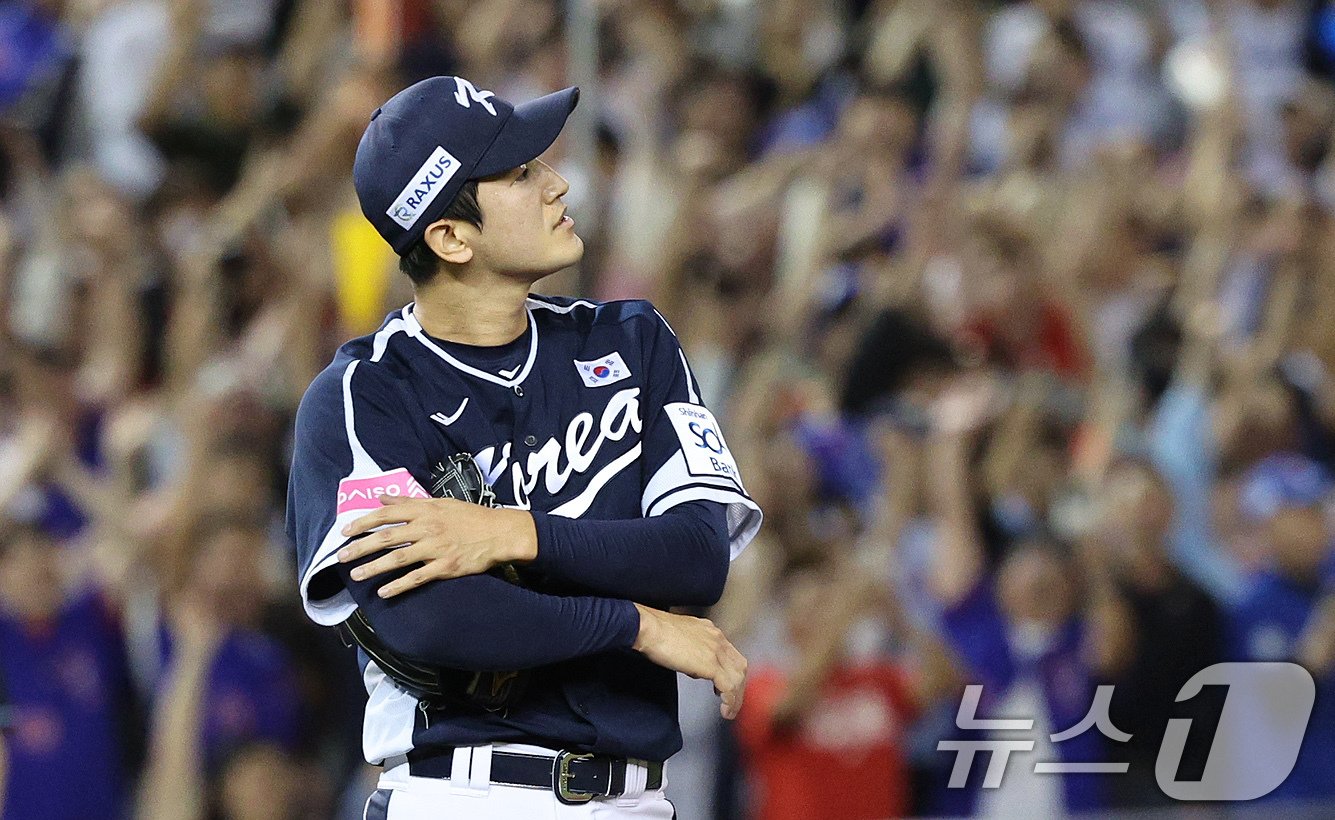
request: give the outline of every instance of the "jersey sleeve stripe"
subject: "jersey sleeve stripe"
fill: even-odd
[[[695,385],[695,380],[683,350],[679,346],[678,351],[685,377],[686,387],[689,402],[693,404],[701,404]],[[651,307],[654,313],[671,335],[675,338],[676,334],[667,320],[657,309]]]
[[[657,471],[645,486],[641,499],[641,510],[643,515],[649,515],[649,509],[663,497],[683,487],[699,485],[715,487],[722,490],[730,490],[742,496],[747,497],[743,488],[730,478],[717,475],[694,475],[689,472],[684,454],[678,451]]]
[[[340,533],[343,526],[363,514],[362,510],[350,510],[341,514],[335,513],[334,521],[326,533],[301,580],[300,589],[306,612],[313,621],[321,625],[335,625],[346,619],[357,607],[349,592],[341,589],[330,598],[311,600],[310,586],[315,577],[335,566],[337,550],[348,540]],[[382,472],[381,468],[362,446],[356,433],[352,383],[359,360],[353,360],[347,367],[342,378],[342,392],[345,433],[352,456],[352,471],[342,480],[370,477]]]
[[[734,484],[726,479],[718,479],[711,477],[704,476],[691,478],[662,489],[658,494],[651,496],[646,494],[642,502],[642,515],[646,517],[656,514],[651,511],[658,507],[662,500],[684,489],[695,487],[708,488],[724,492],[730,492],[740,497],[749,499],[748,495]]]
[[[699,397],[695,389],[693,376],[683,351],[679,349],[678,353],[682,363],[689,402],[693,404],[700,404]]]
[[[671,334],[676,338],[677,335],[665,317],[655,308],[651,308]]]
[[[730,559],[734,559],[746,548],[758,531],[763,519],[761,510],[751,499],[733,490],[727,490],[707,485],[700,484],[679,489],[661,498],[652,505],[647,513],[649,517],[660,515],[679,504],[698,500],[711,501],[725,504],[730,546]]]
[[[386,351],[390,340],[395,333],[406,332],[406,324],[401,316],[390,321],[380,330],[376,333],[373,342],[373,352],[370,362],[379,362]]]
[[[375,469],[375,463],[362,446],[355,431],[353,405],[351,387],[352,378],[359,361],[355,360],[350,363],[345,371],[342,382],[345,430],[351,450],[353,461],[353,475]]]

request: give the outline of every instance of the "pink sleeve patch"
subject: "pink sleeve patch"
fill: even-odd
[[[366,478],[349,478],[341,480],[338,490],[337,515],[341,516],[347,512],[376,509],[381,506],[380,499],[384,496],[397,497],[426,498],[430,497],[405,467]]]

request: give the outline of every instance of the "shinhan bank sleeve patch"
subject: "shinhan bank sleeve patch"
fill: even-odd
[[[695,476],[712,476],[729,479],[742,488],[741,477],[734,458],[723,437],[719,426],[711,411],[702,406],[683,402],[665,404],[664,410],[670,420],[679,439],[686,461],[688,472]]]
[[[339,485],[336,513],[339,517],[348,512],[377,509],[381,506],[380,498],[387,497],[431,498],[405,467],[391,471],[368,477],[343,479]]]

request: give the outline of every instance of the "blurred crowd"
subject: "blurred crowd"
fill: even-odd
[[[1226,693],[1217,685],[1175,702],[1192,675],[1218,661],[1296,661],[1316,679],[1316,701],[1294,772],[1269,797],[1272,812],[1335,807],[1335,577],[1331,554],[1335,460],[1335,3],[1307,0],[210,0],[5,0],[0,7],[0,757],[3,818],[358,818],[376,772],[359,758],[363,692],[350,649],[304,619],[282,526],[291,418],[303,390],[344,339],[367,332],[412,295],[391,254],[360,214],[351,185],[352,154],[371,111],[401,87],[429,75],[459,74],[511,101],[580,83],[584,101],[552,153],[588,251],[580,267],[540,283],[544,292],[652,300],[675,327],[767,521],[711,614],[752,661],[746,707],[736,724],[720,724],[710,686],[682,680],[683,752],[668,766],[669,791],[682,818],[877,818],[902,815],[1036,816],[1168,806],[1154,767],[1172,717],[1213,726]],[[1178,781],[1285,744],[1265,697],[1230,706],[1248,726],[1249,749],[1210,750],[1209,731],[1193,732],[1179,756]],[[1033,750],[1012,755],[1000,788],[981,788],[985,755],[952,787],[953,744],[1028,736]],[[1035,774],[1035,762],[1128,764],[1121,774]],[[1029,734],[968,727],[967,715],[1033,718]]]

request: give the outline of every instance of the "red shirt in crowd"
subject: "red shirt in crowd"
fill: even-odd
[[[1026,321],[1013,315],[1001,316],[982,314],[974,316],[962,328],[962,345],[977,350],[987,358],[1013,368],[1045,370],[1064,377],[1081,378],[1087,374],[1089,366],[1088,357],[1069,311],[1063,305],[1039,298],[1035,314]]]
[[[837,669],[823,687],[817,701],[796,726],[786,732],[774,728],[772,713],[783,696],[786,684],[784,674],[772,668],[759,671],[750,678],[738,727],[744,754],[756,788],[758,820],[875,820],[906,815],[910,807],[909,775],[903,737],[914,708],[900,670],[890,664],[878,663]]]

